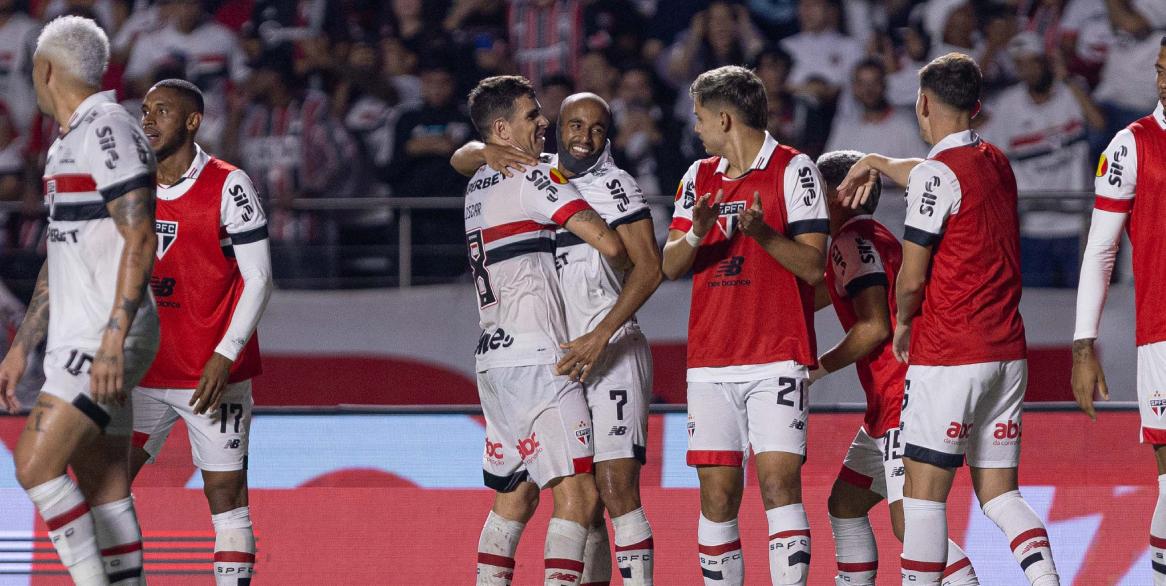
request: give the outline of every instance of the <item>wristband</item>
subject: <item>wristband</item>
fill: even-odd
[[[688,244],[694,248],[698,247],[703,239],[703,237],[699,237],[695,235],[694,231],[690,228],[690,230],[686,233],[684,238]]]

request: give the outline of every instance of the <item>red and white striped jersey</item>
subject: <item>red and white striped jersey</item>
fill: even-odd
[[[591,209],[572,185],[544,159],[524,173],[507,178],[483,165],[471,179],[466,190],[464,214],[468,257],[476,291],[482,332],[475,352],[478,373],[497,367],[521,366],[556,363],[561,355],[559,344],[568,340],[562,295],[554,263],[555,230],[577,212]]]
[[[97,348],[115,302],[118,270],[124,242],[109,214],[106,204],[136,189],[155,186],[155,158],[138,123],[116,100],[113,91],[93,94],[80,104],[67,124],[67,129],[50,147],[44,175],[45,200],[49,208],[48,267],[50,310],[47,351],[65,346]],[[158,336],[153,298],[149,297],[141,304],[128,338]]]

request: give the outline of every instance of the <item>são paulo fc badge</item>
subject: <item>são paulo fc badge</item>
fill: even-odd
[[[1166,397],[1162,396],[1161,392],[1155,391],[1154,396],[1148,401],[1151,411],[1160,419],[1166,411]]]
[[[591,431],[590,425],[584,421],[579,421],[578,426],[577,424],[575,434],[578,441],[584,446],[588,445],[590,439]]]
[[[158,247],[156,255],[158,259],[162,258],[175,241],[177,237],[178,223],[173,221],[156,220],[157,245]]]

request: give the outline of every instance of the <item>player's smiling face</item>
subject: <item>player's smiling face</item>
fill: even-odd
[[[541,153],[545,142],[545,135],[549,122],[541,112],[541,108],[538,101],[528,96],[522,96],[515,101],[513,113],[507,122],[508,128],[508,141],[518,148],[536,156]]]
[[[191,131],[189,127],[191,115],[185,101],[177,91],[163,87],[154,87],[146,94],[141,107],[141,123],[147,140],[159,159],[163,159],[175,151],[190,138]]]
[[[607,139],[609,122],[603,107],[594,100],[578,99],[568,104],[563,110],[560,120],[560,141],[575,159],[584,159],[598,153],[603,149]]]

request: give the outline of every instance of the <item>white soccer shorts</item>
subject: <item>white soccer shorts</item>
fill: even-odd
[[[907,371],[903,416],[904,457],[946,468],[961,467],[966,457],[969,466],[985,468],[1011,468],[1019,466],[1022,404],[1027,384],[1027,360],[1012,360],[953,366],[910,366]]]
[[[647,426],[652,386],[652,358],[649,345],[642,333],[633,331],[609,344],[600,363],[584,385],[593,423],[594,433],[595,462],[626,458],[634,458],[642,464],[646,461]]]
[[[1137,347],[1138,366],[1136,383],[1141,424],[1140,435],[1141,442],[1156,445],[1166,445],[1166,342],[1158,342]]]
[[[151,463],[157,457],[177,420],[182,418],[186,424],[194,465],[201,470],[213,472],[246,470],[253,405],[251,380],[227,384],[217,406],[213,405],[203,414],[195,414],[190,403],[194,389],[164,389],[140,387],[136,389],[133,407],[133,444],[144,449],[149,454]]]
[[[785,375],[749,382],[688,382],[688,441],[687,464],[691,466],[711,465],[728,466],[742,466],[750,446],[754,453],[774,451],[805,455],[808,405],[806,367],[789,361]]]
[[[100,404],[93,400],[90,388],[90,371],[97,348],[59,348],[47,353],[44,359],[45,382],[42,391],[72,404],[92,420],[108,436],[130,436],[132,429],[132,390],[149,369],[157,350],[157,338],[127,341],[125,346],[123,384],[127,393],[127,401],[124,406],[115,404]]]
[[[485,451],[483,457],[483,473],[486,486],[500,492],[509,492],[528,479],[543,488],[555,479],[592,471],[594,451],[591,419],[582,385],[556,373],[554,364],[495,368],[477,374],[479,396],[486,422]]]
[[[882,437],[874,438],[868,435],[865,428],[860,428],[845,457],[838,478],[852,485],[869,490],[885,498],[889,504],[902,499],[905,475],[902,460],[902,447],[900,441],[900,430],[896,428],[889,429]]]

